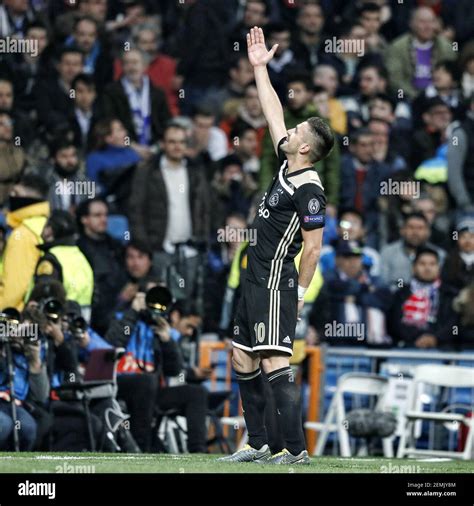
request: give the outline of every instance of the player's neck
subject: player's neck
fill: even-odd
[[[313,166],[313,165],[307,158],[303,157],[302,157],[297,154],[296,156],[287,155],[288,164],[288,168],[287,173],[290,173],[295,172],[304,168],[314,167]]]

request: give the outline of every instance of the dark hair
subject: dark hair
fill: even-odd
[[[84,60],[84,52],[78,47],[74,45],[72,46],[64,46],[60,48],[56,54],[56,58],[57,62],[60,62],[65,55],[70,54],[79,54],[81,55],[81,59]]]
[[[361,66],[357,71],[357,76],[359,77],[361,73],[362,72],[367,69],[373,69],[376,71],[380,78],[387,80],[389,78],[387,69],[383,66],[375,63],[368,63],[366,64]]]
[[[197,316],[202,317],[201,312],[197,309],[197,305],[193,301],[179,300],[172,305],[171,311],[178,311],[181,318],[189,316]]]
[[[361,137],[366,136],[371,136],[373,135],[371,131],[366,127],[362,127],[354,131],[350,136],[350,142],[353,144],[358,143]]]
[[[270,23],[265,27],[265,31],[268,37],[273,34],[275,33],[279,33],[287,31],[291,31],[290,30],[289,26],[284,23],[280,22],[273,22],[275,23]]]
[[[327,93],[327,89],[325,87],[318,85],[314,85],[312,89],[314,94]]]
[[[358,9],[358,17],[362,16],[363,13],[368,12],[379,12],[381,11],[381,7],[377,4],[373,2],[366,2],[368,3],[363,3]]]
[[[34,19],[26,25],[25,33],[32,29],[41,29],[46,31],[49,36],[49,32],[48,28],[45,23],[37,19]]]
[[[83,73],[80,73],[73,79],[72,84],[72,89],[76,89],[77,83],[81,83],[85,84],[88,88],[93,88],[95,89],[96,87],[94,79],[91,75]]]
[[[269,5],[267,1],[268,0],[247,0],[245,5],[245,9],[247,7],[250,2],[263,4],[265,9],[264,14],[266,16],[270,15],[269,14]]]
[[[87,21],[95,25],[96,29],[97,32],[98,28],[98,24],[97,22],[92,16],[88,15],[82,15],[76,19],[74,23],[73,30],[75,31],[77,27],[79,24],[80,23],[84,21]]]
[[[327,156],[333,147],[335,141],[333,132],[327,122],[321,118],[317,117],[312,117],[307,120],[310,130],[315,141],[310,151],[310,159],[311,163],[315,163]]]
[[[178,129],[187,132],[187,131],[186,127],[182,124],[173,119],[169,121],[168,121],[165,126],[163,132],[163,139],[164,139],[166,132],[171,129]]]
[[[434,65],[434,70],[443,69],[450,74],[453,79],[456,83],[460,81],[462,75],[459,69],[457,62],[448,60],[443,60],[441,61],[440,61]]]
[[[294,83],[296,82],[301,83],[305,86],[307,90],[312,90],[312,86],[313,86],[310,74],[307,72],[294,72],[288,76],[287,83],[287,88],[291,87],[290,86],[290,83]]]
[[[410,219],[419,219],[425,222],[426,225],[429,226],[428,220],[427,219],[423,213],[419,211],[413,211],[404,216],[403,224],[406,225]]]
[[[47,223],[52,229],[55,240],[67,237],[73,236],[76,234],[77,230],[74,218],[69,212],[63,210],[55,209],[49,218]]]
[[[13,122],[14,119],[12,113],[8,110],[3,108],[1,109],[0,110],[0,115],[5,115],[9,117],[12,122]],[[1,78],[0,81],[1,83]]]
[[[60,137],[60,138],[53,141],[50,145],[50,155],[51,157],[55,157],[60,150],[71,148],[71,147],[78,148],[77,147],[73,140],[68,137]]]
[[[389,103],[392,109],[392,111],[394,111],[396,107],[396,101],[386,93],[379,92],[374,95],[371,99],[369,103],[369,109],[370,107],[370,103],[374,101],[376,99],[380,100],[386,103]]]
[[[340,208],[338,211],[338,221],[340,221],[345,214],[353,214],[357,216],[358,216],[362,223],[363,224],[365,223],[365,219],[363,213],[362,213],[357,209],[353,207],[343,207],[345,208]]]
[[[105,118],[98,121],[94,126],[92,131],[91,150],[102,150],[106,148],[107,144],[105,138],[112,133],[112,125],[114,121],[121,121],[117,118],[113,117]]]
[[[60,281],[54,280],[50,280],[44,281],[44,280],[39,282],[34,286],[30,295],[28,301],[36,301],[38,302],[50,298],[54,298],[58,300],[64,307],[66,302],[66,294],[65,289],[63,285]]]
[[[153,256],[153,252],[152,250],[144,241],[137,239],[133,239],[127,244],[125,249],[127,250],[131,248],[135,249],[145,254],[146,254],[151,260]]]
[[[437,262],[441,261],[440,260],[438,252],[434,249],[426,246],[422,246],[418,248],[417,248],[415,256],[413,263],[416,263],[422,255],[428,254],[432,255],[436,257]]]
[[[92,204],[97,203],[101,203],[105,205],[108,210],[108,204],[103,198],[99,197],[95,197],[91,199],[86,199],[81,202],[77,207],[76,212],[76,223],[79,231],[82,232],[84,229],[83,225],[81,221],[82,217],[88,216],[90,212],[90,208]]]
[[[246,132],[250,130],[256,133],[256,129],[244,121],[237,121],[234,125],[230,133],[230,139],[234,139],[235,137],[239,137],[239,138],[243,137],[246,133]]]
[[[48,182],[44,177],[34,170],[31,170],[24,173],[21,177],[18,183],[21,185],[37,192],[42,199],[46,199],[49,191],[49,186]]]
[[[206,105],[197,105],[193,108],[192,115],[193,119],[197,116],[211,117],[215,117],[216,113],[210,106]]]

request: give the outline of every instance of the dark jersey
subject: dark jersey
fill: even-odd
[[[279,148],[285,139],[281,139],[278,144],[278,155],[281,166],[263,197],[259,206],[252,228],[256,230],[256,240],[251,243],[248,250],[248,261],[247,280],[269,289],[288,290],[297,289],[297,273],[294,262],[295,257],[301,249],[302,243],[302,236],[301,229],[310,230],[324,227],[325,219],[326,198],[318,174],[312,166],[287,174],[288,164],[285,153]]]

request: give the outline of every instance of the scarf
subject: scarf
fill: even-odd
[[[150,88],[149,76],[144,76],[142,82],[142,86],[140,90],[137,90],[126,77],[121,78],[121,82],[128,99],[139,144],[148,145],[151,140],[151,111]]]
[[[439,289],[441,282],[437,280],[431,283],[422,282],[414,278],[411,280],[410,287],[411,293],[404,303],[402,309],[402,323],[420,328],[427,328],[430,323],[435,323],[439,302]]]

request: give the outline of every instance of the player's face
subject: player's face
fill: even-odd
[[[414,266],[414,273],[417,278],[422,281],[427,282],[432,282],[436,280],[439,276],[439,264],[435,256],[431,254],[426,254],[420,256]]]
[[[306,139],[308,124],[304,122],[299,124],[294,128],[287,131],[287,140],[281,145],[281,149],[288,154],[295,154],[299,152],[302,147],[307,146]]]

